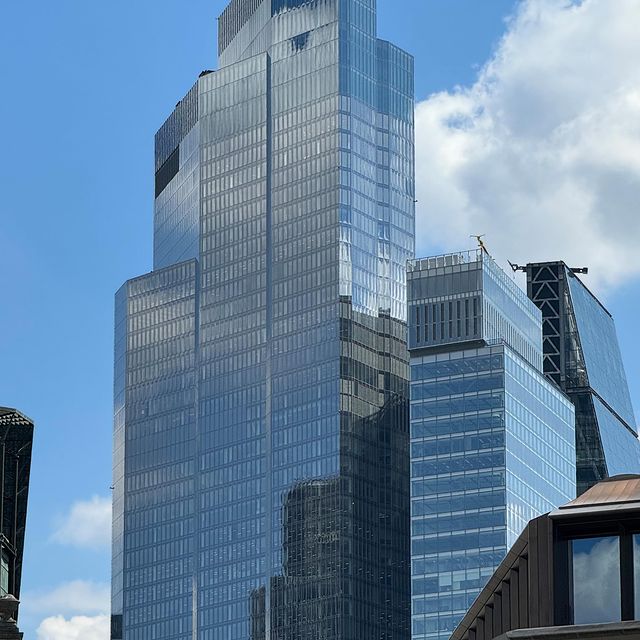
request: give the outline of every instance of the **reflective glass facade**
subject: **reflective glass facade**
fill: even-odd
[[[573,272],[562,262],[531,264],[527,266],[528,295],[543,312],[544,352],[544,372],[569,395],[576,407],[577,486],[579,495],[604,478],[625,473],[638,473],[640,469],[640,445],[638,441],[636,424],[613,318]]]
[[[409,638],[409,555],[408,356],[406,348],[406,260],[412,256],[414,227],[413,60],[395,46],[377,39],[374,0],[233,0],[219,20],[220,70],[203,73],[156,136],[155,272],[126,284],[116,297],[116,384],[113,614],[125,640],[168,639],[231,640]]]
[[[574,409],[569,400],[531,363],[541,362],[541,318],[536,309],[485,253],[471,253],[417,261],[409,265],[409,329],[411,353],[411,474],[412,607],[413,638],[447,640],[529,520],[556,507],[575,497]],[[524,358],[513,345],[524,350]]]

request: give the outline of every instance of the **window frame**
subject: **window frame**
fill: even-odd
[[[554,550],[555,580],[555,618],[558,625],[574,625],[573,560],[572,541],[601,537],[619,537],[620,570],[621,621],[640,620],[640,611],[635,612],[634,542],[633,537],[640,534],[640,517],[630,514],[626,515],[614,512],[594,520],[593,514],[568,522],[556,521]]]

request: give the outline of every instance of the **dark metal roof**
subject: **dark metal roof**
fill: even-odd
[[[564,261],[552,261],[550,262],[545,262],[531,263],[527,264],[527,267],[536,268],[540,268],[548,266],[561,266],[564,268],[568,278],[574,278],[579,281],[582,286],[600,307],[613,319],[612,315],[609,311],[593,292],[589,289],[583,280],[575,273],[572,270]]]
[[[33,421],[16,409],[4,407],[0,407],[0,426],[33,426]]]

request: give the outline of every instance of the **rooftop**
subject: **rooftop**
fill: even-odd
[[[483,253],[483,249],[470,250],[446,254],[408,261],[407,266],[408,271],[425,271],[433,269],[453,266],[478,262],[482,261]]]
[[[33,421],[29,418],[17,410],[12,408],[0,407],[0,426],[33,426]]]
[[[614,317],[594,293],[589,288],[583,280],[563,261],[551,261],[549,262],[542,262],[528,263],[526,268],[543,268],[549,266],[560,266],[564,268],[568,278],[573,278],[579,282],[580,284],[599,306],[611,317]]]
[[[599,512],[640,509],[640,475],[620,475],[603,480],[573,501],[561,507],[549,515],[554,519]]]

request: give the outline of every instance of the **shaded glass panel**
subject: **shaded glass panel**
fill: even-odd
[[[640,472],[640,443],[637,437],[628,430],[603,404],[595,395],[593,401],[601,439],[608,475],[612,476]]]
[[[572,541],[573,579],[573,610],[574,624],[591,624],[621,621],[620,541],[618,537],[599,537],[582,539]]]
[[[509,349],[505,349],[505,369],[506,445],[508,524],[508,544],[512,545],[530,520],[575,498],[575,443],[574,410],[568,399],[542,374]]]
[[[635,419],[623,364],[613,319],[579,280],[575,277],[569,276],[568,281],[581,344],[586,364],[589,384],[631,426],[635,428]]]
[[[541,370],[543,359],[541,313],[535,305],[517,285],[493,260],[483,255],[483,316],[483,338],[488,341],[503,340],[533,365]]]
[[[633,537],[633,546],[634,568],[634,610],[636,619],[640,619],[640,535],[636,533]]]

